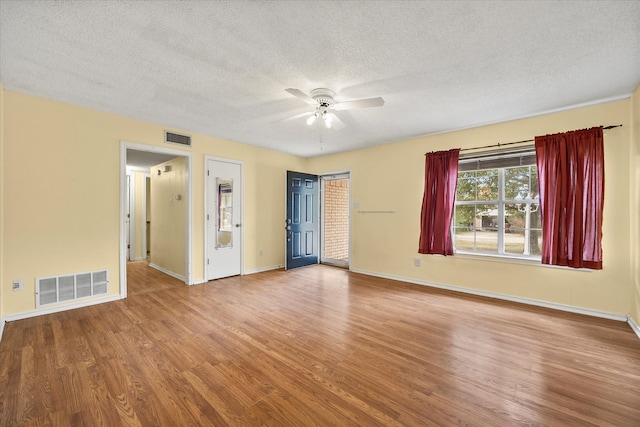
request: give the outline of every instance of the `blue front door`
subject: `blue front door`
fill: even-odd
[[[286,269],[290,269],[318,263],[319,241],[319,201],[318,176],[310,174],[287,171],[287,200],[286,237]]]

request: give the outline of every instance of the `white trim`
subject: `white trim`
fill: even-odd
[[[572,271],[590,273],[594,272],[596,270],[585,268],[574,268],[566,266],[560,266],[548,264],[542,264],[540,259],[527,258],[509,255],[485,254],[460,251],[455,251],[455,257],[459,259],[465,259],[477,261],[499,262],[500,263],[518,264],[532,266],[538,268],[540,267],[545,268],[560,269],[568,271]]]
[[[209,282],[207,262],[209,258],[208,243],[209,239],[207,215],[209,187],[208,164],[209,160],[234,164],[240,166],[240,190],[241,194],[240,207],[240,268],[240,275],[246,274],[244,270],[244,258],[245,242],[244,238],[245,220],[245,215],[244,166],[244,161],[220,157],[209,155],[205,155],[204,160],[204,214],[203,218],[204,222],[204,236],[203,283]]]
[[[0,343],[2,340],[3,332],[6,321],[7,320],[3,318],[1,319],[0,320]]]
[[[631,328],[638,337],[640,340],[640,326],[636,323],[635,322],[631,315],[628,315],[627,318],[627,322]]]
[[[244,271],[244,275],[254,274],[264,272],[280,269],[284,269],[284,264],[278,264],[280,265],[276,265],[258,268]]]
[[[184,280],[186,284],[191,284],[192,276],[192,240],[193,196],[193,180],[192,153],[187,151],[130,142],[122,140],[120,142],[120,254],[120,294],[121,298],[126,298],[127,294],[126,263],[126,252],[124,235],[125,231],[124,223],[125,213],[124,213],[126,194],[126,154],[128,149],[150,152],[168,154],[185,157],[187,164],[187,185],[186,194],[188,201],[186,207],[185,266],[186,276]]]
[[[157,270],[163,273],[180,280],[186,282],[184,283],[188,284],[185,277],[152,263],[149,263],[148,266]]]
[[[123,298],[119,295],[96,299],[70,304],[57,305],[57,306],[44,309],[32,310],[12,315],[6,316],[4,320],[6,322],[14,321],[49,314],[80,308],[116,301]]]
[[[514,302],[569,312],[624,322],[628,321],[628,316],[619,314],[603,312],[599,311],[572,306],[507,295],[462,287],[441,284],[423,281],[397,276],[383,274],[362,270],[353,270],[354,272],[372,276],[384,278],[421,285],[469,294]]]

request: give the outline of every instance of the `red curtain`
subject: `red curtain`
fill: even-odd
[[[424,254],[430,254],[453,255],[453,245],[450,228],[456,190],[459,154],[460,148],[447,151],[427,153],[425,165],[425,180],[421,219],[421,229],[418,252]]]
[[[577,268],[602,269],[602,225],[604,198],[604,148],[602,127],[536,137],[535,142],[538,173],[543,240],[542,263]]]

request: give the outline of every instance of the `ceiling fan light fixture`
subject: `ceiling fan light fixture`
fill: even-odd
[[[306,121],[307,125],[312,125],[315,121],[317,117],[317,113],[313,113]]]
[[[332,116],[329,114],[324,113],[323,117],[326,128],[331,128],[332,124]]]
[[[332,90],[325,88],[317,88],[312,90],[308,95],[298,89],[292,88],[288,88],[284,90],[294,96],[302,100],[306,103],[314,107],[313,113],[305,113],[293,116],[289,119],[292,119],[309,115],[305,123],[310,126],[316,123],[316,119],[319,117],[327,129],[332,129],[341,130],[345,125],[338,114],[332,111],[337,111],[375,107],[379,107],[384,105],[384,101],[381,97],[373,98],[359,99],[348,101],[337,102],[334,100],[335,94]]]

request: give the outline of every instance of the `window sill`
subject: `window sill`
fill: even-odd
[[[573,268],[569,267],[544,264],[541,263],[540,259],[530,258],[525,258],[505,255],[487,254],[482,254],[460,251],[456,251],[454,255],[456,257],[464,259],[469,259],[479,261],[484,261],[504,263],[527,265],[537,267],[557,269],[572,271],[589,272],[593,272],[593,270],[585,268]]]

